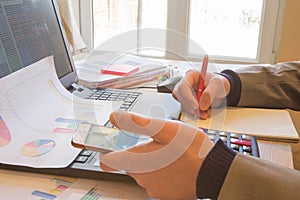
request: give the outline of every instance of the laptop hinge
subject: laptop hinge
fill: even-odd
[[[84,89],[75,83],[74,82],[71,86],[74,88],[72,89],[80,92],[82,92]]]

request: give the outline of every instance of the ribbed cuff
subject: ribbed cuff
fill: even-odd
[[[234,158],[236,154],[233,150],[229,149],[221,140],[219,140],[207,156],[203,163],[201,168],[198,174],[196,186],[197,193],[197,197],[203,199],[201,198],[206,198],[217,199],[228,171]]]
[[[230,89],[229,93],[226,98],[227,100],[227,105],[230,106],[236,106],[238,103],[240,99],[241,93],[242,84],[240,78],[236,72],[226,69],[228,70],[224,70],[219,74],[221,75],[228,79],[230,83]]]

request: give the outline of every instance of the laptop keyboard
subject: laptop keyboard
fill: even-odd
[[[132,91],[113,89],[94,89],[96,90],[91,90],[82,98],[95,100],[110,101],[121,101],[123,102],[121,106],[120,105],[120,109],[126,111],[130,109],[136,101],[141,95],[143,93],[139,92]],[[95,163],[95,161],[94,157],[98,157],[98,153],[88,150],[82,150],[78,156],[76,157],[75,162],[83,164],[84,163],[88,164],[92,162],[92,166],[94,161]],[[108,127],[113,127],[113,126],[109,121],[104,125]],[[97,165],[99,164],[94,164]]]
[[[125,111],[131,108],[136,100],[137,100],[142,93],[140,92],[130,91],[124,90],[108,89],[104,89],[102,90],[90,90],[90,91],[84,98],[88,99],[97,100],[117,101],[123,101],[123,102],[120,108],[121,110],[125,110]]]

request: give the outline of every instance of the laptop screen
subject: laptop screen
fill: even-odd
[[[64,39],[64,35],[60,27],[60,16],[58,18],[56,2],[53,0],[0,0],[0,78],[1,78],[22,68],[32,64],[48,56],[53,55],[57,74],[64,86],[68,87],[71,84],[76,81],[77,77],[67,49],[67,45]]]

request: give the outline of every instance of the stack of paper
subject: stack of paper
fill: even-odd
[[[75,63],[77,72],[79,79],[79,83],[86,86],[90,88],[115,88],[115,89],[132,87],[151,82],[156,82],[155,86],[161,77],[166,78],[170,76],[170,69],[163,63],[147,59],[142,57],[125,54],[125,55],[117,53],[106,53],[101,55],[91,56],[82,61]],[[128,70],[120,70],[120,67],[124,68],[128,68]]]

